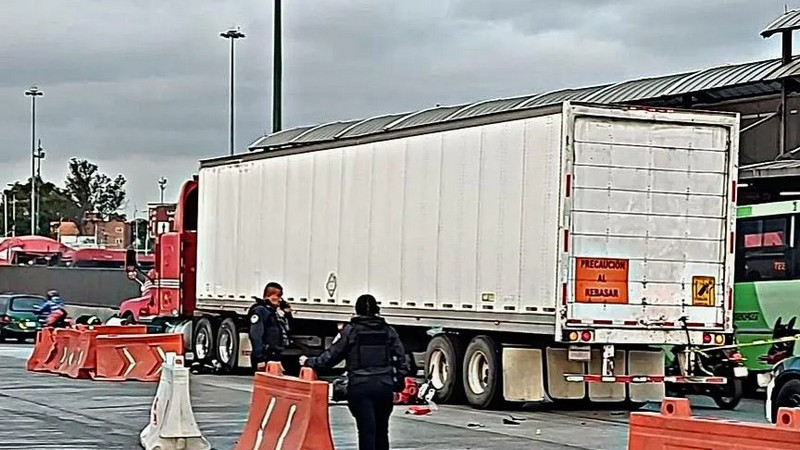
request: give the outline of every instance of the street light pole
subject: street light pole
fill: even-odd
[[[164,176],[158,180],[158,183],[160,191],[160,203],[163,204],[164,202],[164,191],[167,184],[167,180]]]
[[[4,209],[4,231],[3,238],[8,237],[8,197],[5,191],[5,189],[2,193]]]
[[[241,33],[238,29],[231,29],[220,34],[221,37],[230,40],[230,92],[229,96],[230,104],[230,113],[229,124],[230,128],[229,133],[229,149],[230,155],[234,155],[234,75],[234,44],[236,39],[244,38],[245,34]]]
[[[274,44],[273,53],[273,111],[272,111],[273,125],[272,129],[273,133],[280,131],[282,127],[282,114],[281,110],[282,98],[282,23],[281,0],[274,0],[274,23],[273,44]]]
[[[12,192],[12,233],[12,237],[16,237],[16,227],[17,223],[16,218],[16,209],[17,211],[16,205],[17,201],[16,194]]]
[[[38,146],[36,150],[35,156],[36,162],[37,160],[36,177],[37,179],[41,180],[41,167],[42,161],[45,157],[45,153],[42,147],[41,143],[41,139],[38,139]],[[40,217],[41,195],[37,195],[36,200],[35,214],[36,216],[36,223],[39,224],[40,222]]]
[[[31,125],[31,161],[32,165],[31,170],[31,202],[30,206],[31,224],[31,236],[36,234],[37,217],[36,214],[36,130],[35,126],[36,116],[36,97],[43,95],[43,92],[39,90],[35,85],[25,92],[25,95],[31,97],[31,111],[32,116]]]

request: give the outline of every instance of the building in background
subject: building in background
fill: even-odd
[[[63,221],[51,223],[51,230],[58,241],[74,249],[90,248],[125,249],[132,243],[131,225],[123,217],[113,216],[108,219],[103,219],[96,213],[86,213],[83,227],[71,221]]]
[[[148,206],[149,230],[149,238],[156,239],[161,234],[175,230],[174,225],[174,221],[177,204],[175,203],[149,203]]]

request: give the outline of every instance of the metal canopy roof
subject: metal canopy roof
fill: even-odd
[[[789,31],[795,29],[800,28],[800,8],[788,11],[769,24],[761,33],[761,37],[767,38],[778,32]]]
[[[758,179],[791,176],[796,176],[800,170],[800,160],[785,159],[767,162],[758,163],[740,167],[739,172],[739,179],[743,181],[751,179]]]
[[[331,141],[362,136],[438,123],[560,103],[569,100],[595,103],[618,104],[645,103],[668,105],[681,104],[686,95],[691,94],[704,102],[719,101],[780,93],[780,79],[800,77],[800,57],[795,57],[789,64],[781,65],[781,59],[774,59],[720,66],[702,70],[678,74],[632,80],[617,83],[573,89],[563,89],[536,94],[481,101],[465,105],[437,107],[414,112],[384,115],[365,119],[294,128],[260,138],[250,146],[250,150],[270,150],[324,141]],[[800,10],[795,10],[794,21],[773,22],[781,27],[800,23]]]
[[[306,143],[322,141],[332,139],[336,137],[340,133],[346,129],[360,122],[359,120],[352,120],[354,121],[340,122],[335,122],[321,125],[311,128],[299,135],[290,142],[295,143]]]

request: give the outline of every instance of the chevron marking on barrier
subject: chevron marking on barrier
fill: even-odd
[[[294,403],[290,408],[288,415],[287,420],[285,424],[276,446],[276,450],[281,450],[285,439],[288,434],[297,406]]]
[[[162,363],[166,361],[166,357],[165,353],[161,347],[159,346],[155,346],[156,350],[160,358]],[[162,369],[162,364],[159,363],[154,374],[160,374],[160,373]]]
[[[276,403],[276,398],[271,396],[270,402],[261,423],[253,449],[256,450],[259,448],[263,439],[264,432]]]
[[[121,350],[127,360],[128,360],[129,364],[124,374],[124,376],[126,379],[135,367],[136,366],[136,362],[126,347],[122,347],[122,349]]]

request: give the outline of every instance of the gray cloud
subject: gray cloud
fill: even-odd
[[[292,126],[425,108],[437,104],[451,104],[696,69],[724,63],[778,56],[778,42],[759,38],[760,29],[782,11],[785,0],[445,0],[304,0],[284,3],[285,125]],[[128,175],[132,204],[157,199],[156,180],[163,175],[170,179],[169,197],[176,193],[180,181],[195,172],[198,159],[227,152],[228,45],[217,34],[225,28],[239,24],[248,37],[237,44],[237,142],[240,149],[270,128],[271,32],[271,2],[252,0],[145,0],[134,2],[127,0],[4,0],[1,19],[0,59],[4,65],[0,77],[0,148],[1,184],[25,177],[29,170],[30,106],[22,91],[35,82],[46,92],[39,104],[39,130],[48,152],[44,174],[62,180],[67,158],[78,155],[98,162],[105,171]]]

